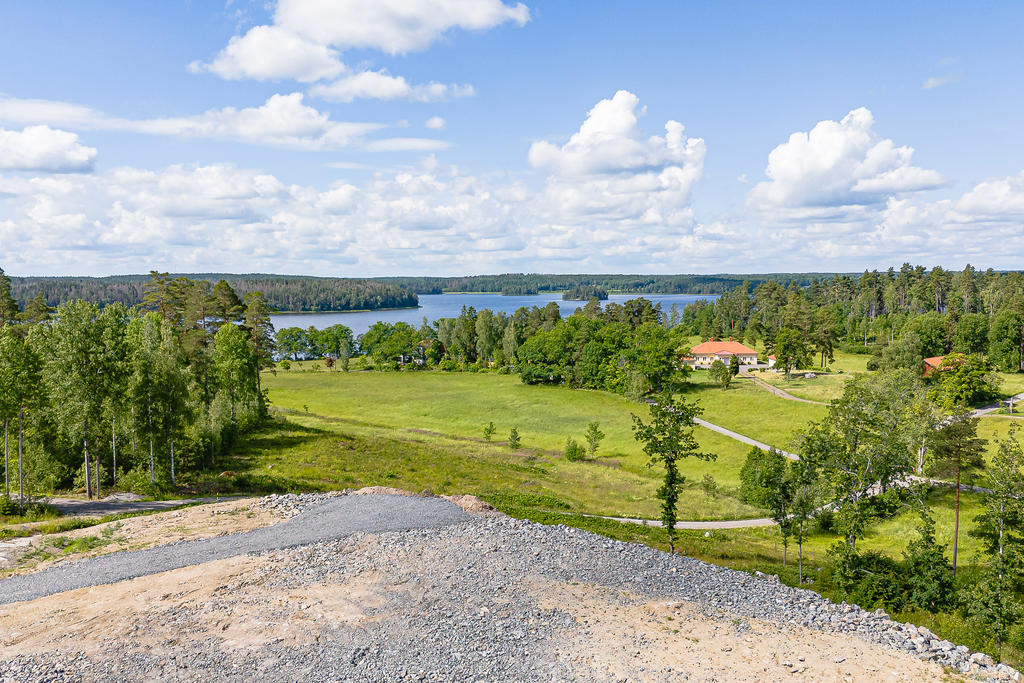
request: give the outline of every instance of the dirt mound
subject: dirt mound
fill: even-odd
[[[353,495],[380,494],[410,496],[417,496],[418,494],[405,490],[392,487],[374,486],[370,486],[348,492]]]
[[[504,517],[505,515],[486,502],[473,495],[457,495],[453,496],[441,496],[454,503],[467,512],[473,514],[483,517]]]

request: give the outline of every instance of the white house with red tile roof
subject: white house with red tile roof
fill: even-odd
[[[710,340],[697,345],[690,349],[690,354],[682,358],[683,363],[692,367],[709,367],[714,361],[719,360],[728,365],[732,357],[737,355],[741,366],[757,364],[757,352],[730,338],[726,341]]]

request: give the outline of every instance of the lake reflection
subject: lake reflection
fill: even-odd
[[[338,323],[348,326],[357,337],[378,321],[393,323],[401,321],[418,327],[425,316],[430,323],[440,318],[452,318],[458,316],[463,306],[473,306],[477,311],[487,308],[493,311],[513,312],[521,307],[543,306],[552,301],[558,303],[562,316],[568,316],[586,303],[578,301],[562,301],[560,292],[545,292],[531,296],[505,296],[489,293],[449,293],[437,295],[419,295],[419,308],[384,311],[335,313],[293,313],[272,315],[272,321],[276,329],[287,327],[315,328],[322,329]],[[675,303],[681,312],[686,304],[700,299],[713,300],[718,295],[661,294],[613,294],[602,305],[613,302],[621,304],[631,299],[643,297],[655,303],[660,303],[666,315]]]

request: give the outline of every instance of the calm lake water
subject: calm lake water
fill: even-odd
[[[543,306],[552,301],[558,303],[562,315],[567,316],[586,303],[577,301],[562,301],[560,292],[546,292],[532,296],[503,296],[499,294],[475,293],[449,293],[437,295],[419,295],[419,308],[383,311],[337,313],[295,313],[272,315],[272,321],[275,328],[294,327],[322,329],[338,323],[348,326],[357,337],[378,321],[393,323],[401,321],[418,327],[425,316],[431,322],[441,318],[452,318],[458,316],[463,306],[473,306],[477,311],[487,308],[493,311],[513,312],[521,307]],[[641,296],[655,303],[660,303],[663,311],[667,314],[674,303],[681,310],[687,304],[700,299],[713,300],[717,295],[659,294],[612,294],[602,305],[610,302],[621,303]]]

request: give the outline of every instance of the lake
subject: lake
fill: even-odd
[[[562,301],[560,292],[544,292],[537,295],[525,296],[505,296],[495,293],[448,293],[437,295],[419,295],[420,306],[416,308],[380,311],[327,313],[290,313],[272,315],[271,319],[275,329],[294,327],[323,329],[335,324],[345,324],[357,336],[365,332],[370,326],[379,321],[394,323],[401,321],[419,327],[424,316],[431,322],[441,318],[453,318],[458,316],[463,306],[471,306],[478,310],[486,309],[511,313],[522,307],[543,306],[552,301],[558,303],[562,316],[568,316],[586,303],[578,301]],[[709,300],[717,299],[717,295],[661,294],[612,294],[602,305],[613,302],[621,304],[628,300],[642,297],[659,304],[666,315],[675,303],[681,311],[686,304],[702,299]]]

